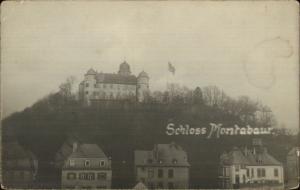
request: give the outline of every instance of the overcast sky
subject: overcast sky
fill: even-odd
[[[298,5],[294,2],[274,2],[270,1],[260,2],[224,2],[220,1],[214,2],[207,1],[201,2],[152,2],[148,1],[142,2],[129,1],[101,2],[68,1],[64,2],[42,2],[27,1],[23,2],[4,2],[1,7],[1,31],[2,109],[4,116],[16,111],[20,111],[51,92],[57,91],[59,85],[69,76],[74,75],[79,83],[83,78],[84,73],[91,67],[99,71],[108,72],[117,72],[119,65],[125,59],[130,65],[134,75],[144,70],[150,75],[150,90],[164,89],[170,77],[167,67],[168,60],[177,68],[174,80],[181,84],[192,88],[199,86],[215,85],[223,89],[228,95],[235,97],[246,95],[271,107],[280,124],[284,123],[288,128],[297,129],[299,121],[298,104],[298,55],[299,49],[298,41]]]

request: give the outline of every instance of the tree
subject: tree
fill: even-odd
[[[203,103],[203,96],[202,91],[200,87],[196,87],[194,91],[193,92],[193,103],[198,105],[202,105]]]
[[[73,76],[71,76],[67,78],[65,82],[62,83],[59,87],[59,92],[63,97],[68,98],[74,98],[76,97],[72,94],[73,86],[75,81],[75,77]]]

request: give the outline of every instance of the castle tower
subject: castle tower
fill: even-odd
[[[95,88],[96,82],[96,76],[97,72],[93,69],[89,69],[85,75],[85,78],[82,84],[81,83],[83,91],[82,93],[84,98],[84,102],[88,105],[90,105],[90,98],[93,94]]]
[[[138,75],[137,80],[137,99],[139,102],[143,102],[145,98],[145,94],[149,92],[149,77],[147,73],[143,71]]]
[[[131,73],[129,64],[125,61],[124,62],[120,64],[118,74],[123,75],[130,75]]]

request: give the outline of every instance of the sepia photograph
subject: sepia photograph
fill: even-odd
[[[291,0],[267,1],[153,1],[109,0],[97,1],[75,0],[49,1],[14,0],[1,2],[1,100],[0,104],[1,130],[1,189],[134,189],[138,190],[167,189],[215,189],[272,190],[295,189],[299,187],[300,134],[299,123],[299,3]]]

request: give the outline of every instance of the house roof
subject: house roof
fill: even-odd
[[[168,166],[190,166],[187,160],[187,155],[185,151],[178,145],[174,143],[170,143],[172,144],[159,144],[155,145],[153,150],[149,151],[139,150],[135,151],[135,165],[147,165]]]
[[[78,147],[76,151],[71,153],[69,157],[70,158],[107,158],[103,151],[102,150],[98,145],[94,144],[80,144],[82,145],[78,145]]]
[[[232,165],[237,164],[254,165],[252,166],[265,165],[273,165],[271,166],[278,165],[283,165],[278,161],[266,151],[266,149],[260,152],[257,152],[255,153],[249,150],[242,151],[242,150],[236,147],[234,147],[231,151],[227,153],[223,153],[220,159],[221,159],[221,163],[226,164],[230,164]]]
[[[99,73],[96,75],[96,79],[97,83],[101,83],[118,84],[133,84],[133,85],[137,84],[137,80],[136,76],[132,75],[124,75],[108,73]]]

